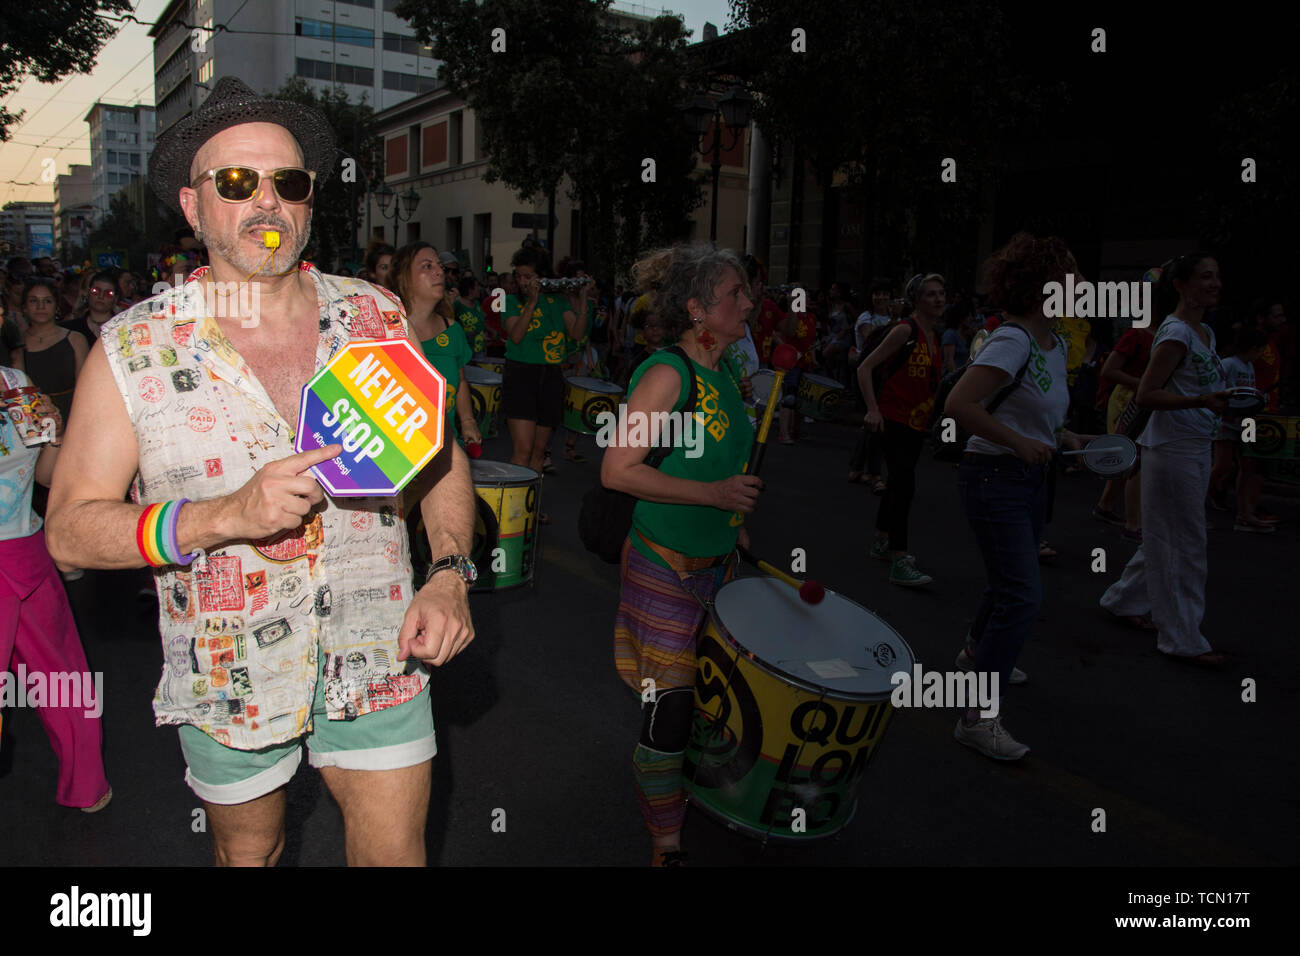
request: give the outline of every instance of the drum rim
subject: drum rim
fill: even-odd
[[[830,387],[834,390],[843,390],[847,387],[842,383],[828,377],[818,375],[814,373],[805,373],[799,377],[801,384],[806,381],[812,384],[820,384],[826,387]]]
[[[541,475],[529,468],[511,463],[492,460],[485,462],[481,459],[471,460],[471,479],[474,487],[499,487],[503,488],[514,487],[525,487],[541,480]],[[482,482],[475,480],[474,470],[475,466],[483,467],[485,465],[506,465],[510,467],[522,469],[531,473],[533,478],[522,477],[497,481],[488,480]]]
[[[734,578],[721,586],[708,605],[708,620],[713,623],[716,634],[738,651],[738,657],[751,662],[770,675],[801,690],[807,690],[826,698],[856,703],[876,703],[890,701],[894,687],[886,691],[869,692],[855,692],[839,691],[824,685],[814,684],[803,678],[789,674],[745,646],[735,639],[721,621],[716,606],[716,599],[728,585],[742,581],[751,580],[762,580],[766,576],[753,575]],[[898,631],[881,617],[850,598],[829,588],[825,588],[825,595],[835,595],[874,618],[893,633],[898,640],[907,650],[913,666],[917,660],[915,652]],[[912,670],[900,668],[910,674]]]
[[[615,384],[606,380],[598,379],[587,376],[570,376],[565,378],[567,384],[581,390],[591,392],[598,394],[622,394],[623,389]],[[604,389],[594,389],[582,384],[577,384],[581,382],[593,382],[603,386],[607,386],[612,391],[607,391]]]

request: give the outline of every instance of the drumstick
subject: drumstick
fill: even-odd
[[[797,590],[800,597],[804,602],[813,605],[820,603],[825,598],[825,588],[813,578],[802,582],[768,563],[758,558],[745,548],[738,547],[738,552],[742,559],[764,572]]]
[[[799,356],[793,346],[783,343],[775,348],[772,353],[773,379],[764,413],[750,458],[743,473],[748,474],[757,474],[762,462],[773,417],[781,396],[784,375],[797,364]]]

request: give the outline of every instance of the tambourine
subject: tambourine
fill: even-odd
[[[1248,386],[1238,386],[1228,390],[1228,397],[1227,401],[1228,409],[1234,416],[1238,417],[1255,414],[1263,410],[1266,404],[1266,395],[1258,389]]]
[[[1130,470],[1136,461],[1137,451],[1135,443],[1130,439],[1122,435],[1103,435],[1093,440],[1081,450],[1064,452],[1063,455],[1081,455],[1085,466],[1096,474],[1108,477],[1120,475]]]

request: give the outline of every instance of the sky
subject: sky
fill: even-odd
[[[90,164],[89,130],[84,118],[95,101],[121,105],[154,104],[152,42],[148,37],[149,26],[127,23],[101,51],[94,71],[87,75],[75,74],[58,83],[46,85],[29,78],[4,104],[12,112],[27,111],[22,121],[11,128],[9,141],[0,145],[0,206],[11,201],[53,202],[53,185],[42,181],[42,172],[51,168],[44,160],[53,158],[55,174],[67,174],[70,164]],[[684,14],[694,42],[700,40],[706,19],[725,32],[730,10],[727,0],[647,0],[643,3],[615,0],[615,6],[643,13],[665,9]],[[134,15],[149,24],[166,8],[168,0],[136,0]]]

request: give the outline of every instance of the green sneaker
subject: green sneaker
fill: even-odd
[[[870,551],[870,556],[874,559],[888,561],[892,560],[889,545],[889,541],[887,537],[876,536],[873,541]]]
[[[892,562],[889,575],[889,582],[903,586],[912,587],[926,585],[932,583],[932,577],[921,572],[916,568],[914,556],[908,555]]]

